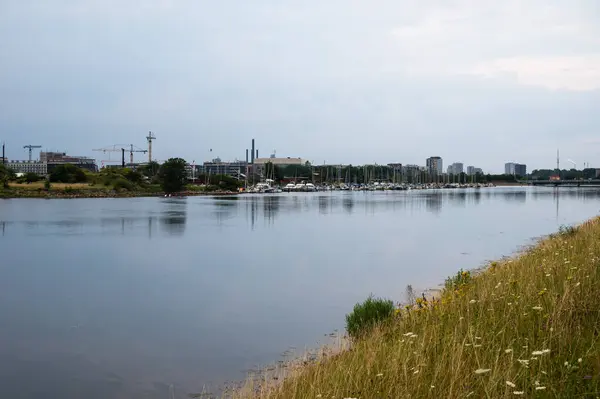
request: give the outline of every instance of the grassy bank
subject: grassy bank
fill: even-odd
[[[289,366],[286,379],[253,381],[233,396],[243,398],[460,398],[537,397],[594,398],[600,395],[600,218],[577,227],[564,229],[519,256],[491,264],[488,269],[475,276],[467,272],[459,273],[448,281],[438,300],[418,301],[412,306],[399,310],[386,322],[351,344],[351,348],[331,356],[325,356],[312,363],[300,363],[299,367]]]
[[[146,184],[142,186],[138,185],[133,186],[128,189],[109,186],[102,184],[80,183],[52,183],[50,189],[46,190],[43,182],[25,183],[18,183],[10,182],[8,188],[0,188],[0,198],[107,198],[147,197],[154,196],[163,196],[164,194],[159,184]],[[238,194],[235,192],[224,191],[208,189],[204,186],[190,185],[183,191],[174,195],[181,196],[218,195],[225,195]]]

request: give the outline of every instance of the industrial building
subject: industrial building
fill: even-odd
[[[17,173],[35,173],[41,176],[44,176],[52,172],[53,169],[59,165],[71,164],[80,168],[95,172],[97,171],[95,160],[90,158],[77,156],[70,156],[65,153],[57,152],[40,152],[40,160],[21,160],[6,161],[5,165]]]

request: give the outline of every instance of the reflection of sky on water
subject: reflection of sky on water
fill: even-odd
[[[600,189],[497,188],[493,189],[398,192],[337,192],[219,197],[59,200],[0,200],[0,318],[0,356],[6,360],[0,368],[0,391],[5,397],[82,397],[133,398],[167,398],[170,384],[174,384],[177,398],[200,388],[203,383],[243,377],[243,370],[278,359],[278,354],[290,346],[310,346],[334,328],[343,328],[343,317],[356,302],[373,293],[402,301],[407,283],[418,289],[434,286],[461,267],[476,267],[483,261],[510,253],[533,237],[552,232],[562,224],[585,220],[600,211]]]

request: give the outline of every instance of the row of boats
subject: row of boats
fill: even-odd
[[[280,186],[274,185],[272,180],[265,181],[248,188],[245,192],[252,193],[270,193],[293,192],[342,191],[388,191],[392,190],[396,191],[411,190],[440,189],[474,188],[477,189],[484,187],[494,187],[493,183],[470,183],[466,184],[454,183],[436,183],[416,184],[377,182],[366,184],[330,184],[316,185],[310,182],[289,183],[284,186]]]

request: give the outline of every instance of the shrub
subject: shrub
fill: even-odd
[[[575,234],[576,230],[576,228],[572,226],[568,226],[562,225],[559,228],[559,235],[566,236],[570,236]]]
[[[112,183],[115,190],[123,189],[129,191],[133,190],[134,186],[134,184],[124,178],[118,178]]]
[[[461,269],[456,275],[448,277],[445,282],[445,286],[446,290],[450,291],[454,291],[461,288],[461,287],[465,286],[471,282],[473,277],[469,271],[465,271]]]
[[[49,191],[51,188],[51,183],[49,179],[46,179],[44,183],[44,187],[46,191]]]
[[[391,318],[394,311],[394,305],[391,300],[376,298],[370,296],[362,303],[356,304],[352,312],[346,315],[346,329],[349,335],[353,338],[357,338],[372,329],[375,325]]]
[[[41,180],[41,177],[35,173],[29,172],[25,174],[24,179],[27,183],[32,183]]]

